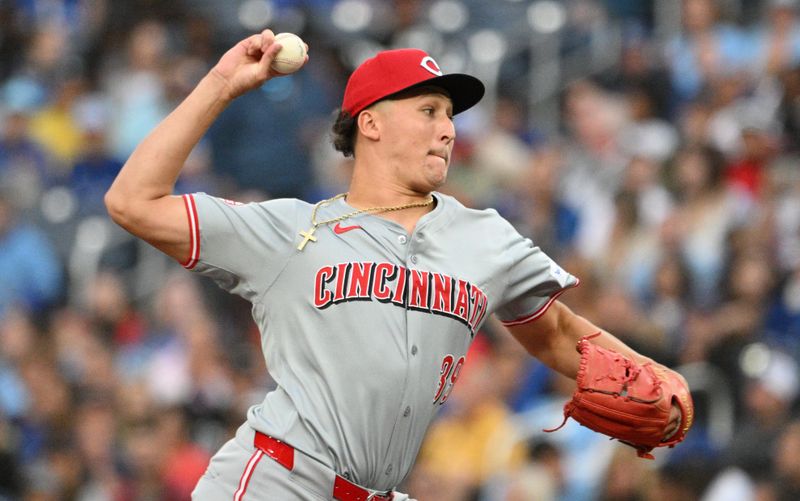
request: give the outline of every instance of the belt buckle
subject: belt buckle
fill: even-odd
[[[342,475],[337,474],[335,478],[333,494],[334,499],[342,501],[391,501],[393,498],[393,493],[390,491],[387,493],[366,488],[354,483]]]

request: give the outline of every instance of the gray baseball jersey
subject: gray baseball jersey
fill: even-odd
[[[283,199],[243,205],[202,194],[184,196],[191,226],[192,244],[191,258],[183,265],[212,278],[224,289],[249,300],[259,329],[267,368],[278,386],[247,413],[251,427],[286,442],[359,484],[380,490],[393,488],[409,473],[429,424],[456,382],[472,339],[492,312],[508,325],[530,321],[542,314],[560,292],[578,282],[493,210],[470,210],[451,197],[435,193],[436,207],[419,220],[411,236],[401,225],[375,215],[361,215],[318,228],[315,240],[299,251],[300,233],[310,228],[312,205],[298,200]],[[322,221],[354,211],[343,198],[319,209],[316,220]]]

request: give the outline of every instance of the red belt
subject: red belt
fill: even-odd
[[[294,466],[294,448],[286,443],[257,431],[256,430],[254,442],[255,447],[259,449],[274,460],[287,469],[291,471]],[[335,478],[333,490],[333,499],[340,501],[392,501],[393,497],[393,493],[371,495],[370,491],[359,486],[349,481],[343,477],[337,474]]]

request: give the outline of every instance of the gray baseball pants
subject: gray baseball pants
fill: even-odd
[[[192,501],[218,501],[222,500],[243,501],[326,501],[334,499],[334,485],[339,483],[336,478],[336,473],[322,464],[299,451],[294,450],[291,461],[291,469],[280,463],[255,445],[256,432],[246,423],[238,429],[235,437],[227,442],[212,458],[206,472],[201,478],[192,494]],[[369,497],[356,494],[342,496],[342,491],[338,491],[340,501],[366,501]],[[413,501],[405,494],[393,492],[391,501]]]

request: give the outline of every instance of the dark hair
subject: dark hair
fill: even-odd
[[[336,118],[332,126],[331,135],[331,139],[335,150],[339,151],[346,157],[354,157],[354,153],[358,113],[355,118],[341,108],[335,112]],[[434,85],[415,85],[384,97],[369,105],[370,107],[380,101],[402,99],[422,94],[431,93],[439,93],[449,97],[451,95],[444,89]]]
[[[346,157],[354,157],[354,152],[357,123],[356,117],[351,116],[348,112],[340,109],[332,126],[331,133],[331,138],[334,149],[340,152]]]

